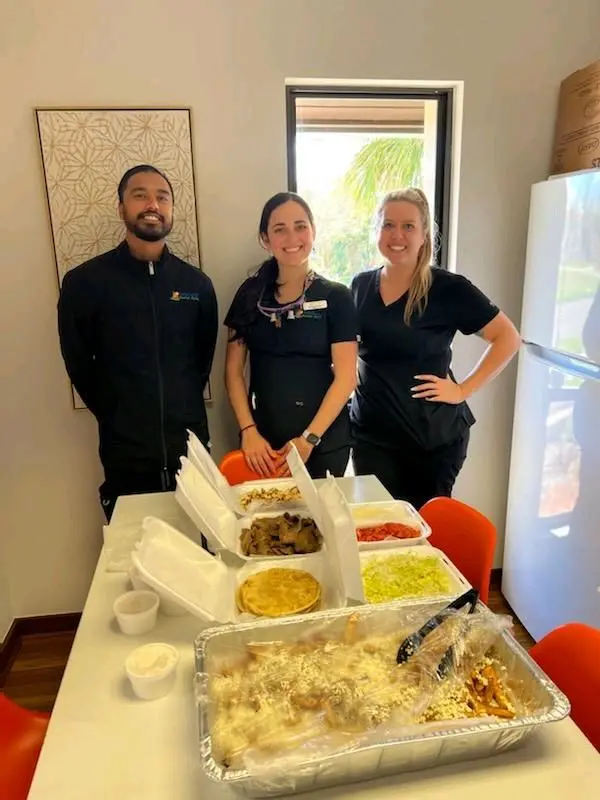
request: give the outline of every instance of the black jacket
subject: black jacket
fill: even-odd
[[[132,473],[143,474],[175,471],[186,446],[186,428],[191,428],[205,444],[209,437],[203,393],[209,376],[216,342],[218,321],[217,302],[211,281],[203,272],[176,257],[165,248],[159,262],[141,261],[133,257],[124,241],[118,247],[71,270],[64,277],[58,305],[59,332],[62,353],[70,380],[99,423],[100,453],[107,480]]]

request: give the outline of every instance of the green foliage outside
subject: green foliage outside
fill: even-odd
[[[376,264],[379,259],[374,236],[374,216],[377,204],[382,195],[392,190],[421,185],[421,171],[423,152],[423,141],[419,138],[396,137],[376,137],[367,142],[354,157],[348,169],[338,184],[327,194],[315,193],[308,187],[302,187],[302,194],[311,206],[317,223],[317,235],[313,265],[320,274],[348,285],[355,274]]]

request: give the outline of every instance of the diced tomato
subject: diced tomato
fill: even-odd
[[[357,539],[361,542],[375,542],[393,538],[400,539],[417,538],[421,535],[421,531],[417,528],[405,524],[392,522],[374,526],[357,528]]]

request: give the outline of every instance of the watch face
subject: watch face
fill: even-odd
[[[316,446],[319,442],[320,441],[318,436],[317,435],[313,433],[309,433],[306,437],[308,443],[314,446]]]

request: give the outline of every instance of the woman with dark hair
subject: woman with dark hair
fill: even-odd
[[[286,474],[285,454],[291,442],[295,445],[313,477],[323,477],[327,471],[338,477],[344,474],[350,456],[350,435],[347,403],[356,383],[357,339],[356,313],[350,291],[343,285],[326,280],[312,271],[309,264],[315,233],[314,219],[308,204],[295,193],[285,192],[274,196],[264,206],[259,225],[259,242],[271,255],[237,292],[225,320],[229,335],[226,358],[226,388],[241,431],[241,445],[249,466],[264,477]],[[244,377],[248,355],[250,363],[249,387]]]

